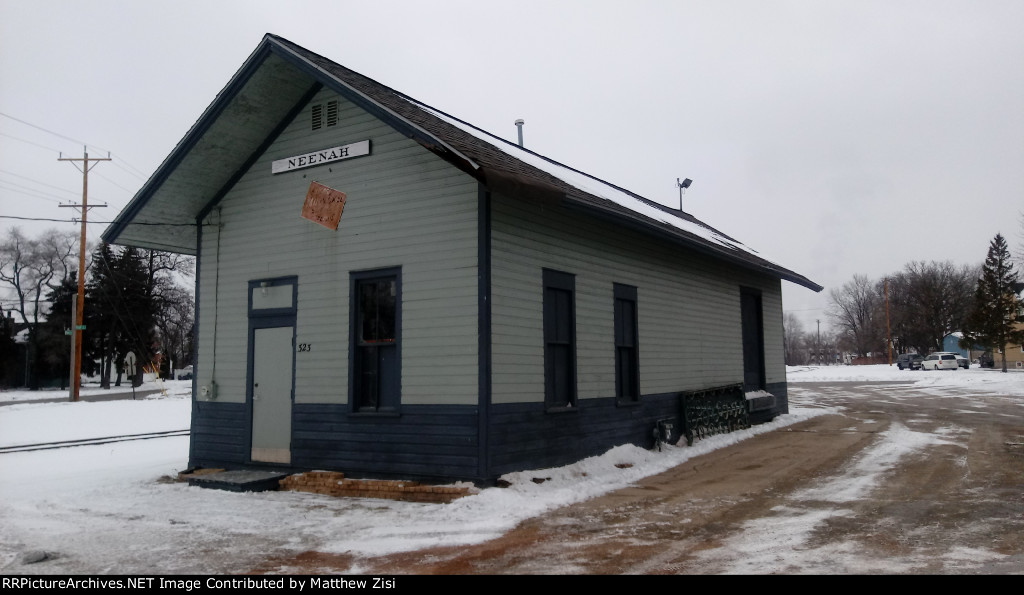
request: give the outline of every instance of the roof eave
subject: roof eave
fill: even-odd
[[[715,258],[725,260],[742,268],[755,271],[808,288],[816,292],[821,292],[824,287],[795,272],[762,259],[762,262],[755,262],[730,253],[727,249],[710,244],[681,230],[667,228],[645,219],[639,214],[635,217],[628,217],[616,211],[602,208],[590,201],[581,200],[570,195],[563,195],[563,203],[566,207],[580,209],[598,217],[612,220],[621,225],[683,245],[693,250]]]

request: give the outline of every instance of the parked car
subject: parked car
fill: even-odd
[[[913,353],[907,353],[905,354],[900,354],[897,358],[896,364],[900,370],[907,369],[921,369],[924,357],[919,354]]]
[[[193,377],[193,366],[189,365],[178,372],[177,380],[191,380]]]
[[[957,370],[960,366],[957,360],[957,356],[952,353],[932,353],[922,363],[922,370],[931,370],[946,369]]]
[[[982,368],[994,368],[994,360],[993,355],[991,351],[985,351],[979,358],[979,366]]]
[[[960,368],[969,369],[970,364],[970,360],[958,353],[954,352],[936,352],[932,355],[954,355]]]

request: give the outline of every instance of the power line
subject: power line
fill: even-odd
[[[7,114],[0,112],[0,116],[5,117],[20,123],[53,135],[63,139],[71,141],[81,145],[90,146],[101,151],[106,151],[109,155],[112,151],[96,145],[72,138]],[[114,161],[114,165],[126,172],[141,179],[146,180],[146,174],[140,169],[129,163],[119,156],[118,159],[126,166],[131,168],[131,170],[120,166]],[[43,148],[59,152],[61,151],[2,133],[0,134]]]
[[[142,180],[146,180],[148,178],[147,174],[140,169],[127,162],[122,157],[118,156],[118,161],[112,162],[115,166],[132,175],[133,175]],[[130,170],[123,166],[127,166],[132,169]]]
[[[81,219],[65,219],[26,217],[4,215],[0,215],[1,219],[11,219],[31,221],[62,222],[60,223],[79,223]],[[155,226],[182,227],[193,227],[197,224],[191,223],[171,223],[149,222],[141,222],[133,221],[130,225]],[[111,224],[115,221],[101,221],[89,220],[86,224]],[[204,227],[213,227],[217,224],[203,224]]]
[[[80,145],[87,145],[88,143],[81,141],[47,129],[4,113],[0,112],[0,116],[6,117],[10,119],[31,127],[53,135],[63,139],[68,140]]]
[[[77,192],[69,190],[31,178],[12,172],[6,170],[0,169],[0,173],[1,173],[13,176],[29,181],[52,188],[77,196]]]
[[[107,177],[102,175],[97,172],[96,175],[105,180],[116,187],[130,194],[134,194],[134,191],[125,188]]]
[[[1,132],[0,131],[0,136],[3,136],[41,148],[55,152],[60,152],[60,150],[55,148],[43,145],[14,136]]]
[[[15,192],[28,192],[31,194],[23,195],[29,198],[40,198],[57,202],[60,202],[67,199],[62,199],[42,193],[38,190],[1,180],[0,181],[0,188],[7,190],[11,190],[7,186],[13,186],[20,190],[15,190]]]

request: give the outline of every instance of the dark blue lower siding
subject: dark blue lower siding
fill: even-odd
[[[346,405],[296,404],[293,410],[292,467],[343,471],[351,477],[395,477],[429,479],[476,479],[478,456],[477,408],[473,406],[435,405],[402,405],[400,417],[352,415]]]
[[[249,457],[249,434],[247,424],[247,406],[243,403],[203,402],[194,401],[192,408],[190,455],[189,467],[220,467],[245,463]]]
[[[629,443],[646,448],[653,447],[653,430],[658,420],[671,419],[675,424],[671,440],[677,439],[681,425],[679,393],[644,395],[637,405],[617,405],[614,398],[580,400],[577,410],[547,413],[543,403],[491,404],[487,430],[489,439],[487,477],[479,477],[478,465],[479,449],[478,407],[447,405],[403,405],[400,416],[353,416],[346,405],[298,404],[293,406],[292,469],[338,470],[352,477],[402,478],[449,481],[456,479],[490,481],[507,472],[558,466],[603,453],[614,446]],[[240,403],[194,402],[190,467],[237,467],[249,464],[249,436],[247,406]],[[776,396],[776,407],[759,413],[750,421],[760,424],[788,411],[787,387],[785,382],[768,385],[767,390]]]
[[[491,418],[489,427],[490,447],[489,468],[493,477],[516,470],[543,468],[567,464],[589,456],[598,455],[617,445],[629,443],[646,448],[653,447],[653,430],[658,420],[669,418],[678,422],[681,413],[678,393],[643,396],[637,405],[618,406],[614,398],[588,399],[580,400],[577,410],[547,413],[543,403],[496,404],[491,406]],[[676,423],[673,440],[678,434],[679,423]]]

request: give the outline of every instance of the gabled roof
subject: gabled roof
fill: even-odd
[[[237,181],[282,130],[322,87],[329,88],[382,120],[473,177],[492,190],[513,196],[524,193],[549,197],[566,205],[683,244],[690,248],[818,291],[823,287],[798,274],[760,257],[755,251],[684,212],[666,207],[493,135],[270,33],[263,41],[142,188],[103,234],[104,241],[191,254],[196,253],[196,219],[205,215]]]

